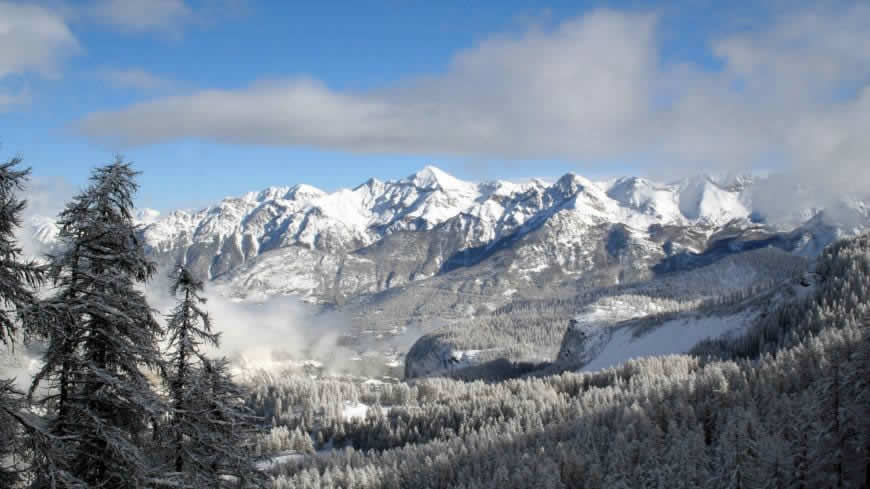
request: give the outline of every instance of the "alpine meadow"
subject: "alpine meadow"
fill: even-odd
[[[0,489],[870,489],[870,137],[870,5],[854,0],[771,2],[622,1],[340,2],[305,3],[259,0],[0,0],[0,418]]]

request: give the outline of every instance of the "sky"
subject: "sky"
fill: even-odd
[[[0,0],[0,159],[20,155],[40,182],[60,182],[72,188],[85,184],[89,170],[121,153],[142,171],[138,205],[162,210],[204,206],[221,198],[271,186],[306,183],[328,190],[354,186],[373,176],[384,180],[404,177],[430,163],[467,180],[556,177],[570,170],[592,178],[631,174],[666,179],[699,172],[780,171],[790,179],[813,185],[820,196],[868,190],[870,179],[870,3],[859,1],[824,1],[717,2],[712,0],[583,2],[500,0],[472,2],[407,0],[298,2],[253,0]]]

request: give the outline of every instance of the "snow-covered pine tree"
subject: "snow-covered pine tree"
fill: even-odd
[[[170,291],[179,301],[168,317],[167,326],[169,356],[164,373],[164,381],[172,403],[171,418],[169,422],[170,445],[169,464],[172,468],[176,485],[196,489],[243,486],[263,481],[262,475],[253,464],[255,419],[243,404],[248,394],[232,381],[226,360],[210,360],[202,350],[203,346],[218,346],[220,334],[213,332],[210,317],[203,307],[207,300],[202,295],[203,283],[182,265],[174,274]]]
[[[21,448],[22,427],[14,415],[20,410],[21,402],[21,396],[13,389],[11,380],[0,379],[0,440],[4,441],[0,446],[0,487],[13,487],[19,480],[21,462],[19,459]]]
[[[52,416],[52,433],[62,439],[68,458],[61,468],[93,487],[144,487],[154,474],[139,444],[140,434],[147,429],[147,422],[161,410],[160,402],[146,376],[145,369],[163,365],[157,342],[162,333],[143,294],[137,287],[151,276],[156,266],[147,258],[132,218],[136,171],[119,157],[114,163],[94,170],[88,187],[73,198],[59,216],[59,240],[62,251],[52,258],[51,275],[57,292],[41,304],[53,320],[44,322],[48,341],[43,367],[34,380],[30,394],[41,383],[48,383],[53,393],[43,401]]]
[[[11,349],[23,326],[28,326],[21,316],[35,304],[34,288],[42,282],[45,269],[34,262],[23,260],[23,254],[15,239],[15,231],[21,224],[21,215],[26,205],[26,201],[19,199],[16,192],[22,191],[30,173],[30,168],[19,169],[21,159],[15,158],[0,165],[0,305],[0,343],[2,347]],[[13,387],[13,379],[0,379],[0,441],[0,487],[11,487],[18,478],[24,442],[21,437],[25,435],[27,427],[21,423],[25,420],[18,414],[24,405],[22,397]]]
[[[870,316],[865,316],[860,327],[862,335],[862,340],[854,354],[855,368],[847,374],[846,381],[851,385],[857,394],[851,416],[856,422],[858,433],[858,440],[861,470],[857,471],[859,475],[863,475],[863,488],[870,488]]]
[[[194,459],[201,474],[198,480],[201,488],[240,488],[252,486],[260,487],[264,484],[265,476],[254,464],[255,435],[258,420],[246,406],[247,392],[232,380],[229,370],[229,363],[225,358],[209,359],[203,356],[201,368],[196,371],[198,375],[189,392],[198,425],[197,436],[191,440],[190,453],[194,454]]]
[[[3,308],[0,314],[0,343],[10,346],[16,335],[21,323],[21,313],[35,304],[33,289],[43,282],[45,268],[30,260],[24,260],[22,250],[15,240],[15,230],[21,226],[21,214],[26,206],[26,201],[18,198],[17,192],[23,190],[30,173],[30,168],[19,169],[20,159],[16,158],[0,165],[0,302]]]
[[[190,441],[200,438],[201,420],[197,411],[202,399],[194,398],[193,394],[202,394],[193,388],[200,371],[203,353],[199,350],[202,344],[217,346],[220,334],[212,332],[210,318],[202,306],[207,300],[200,295],[204,284],[195,278],[186,267],[181,267],[172,275],[171,294],[178,298],[178,303],[167,318],[167,331],[169,353],[163,379],[170,397],[172,410],[168,429],[171,447],[170,464],[177,477],[193,487],[199,473],[210,470],[207,465],[203,466],[198,459],[197,446]]]

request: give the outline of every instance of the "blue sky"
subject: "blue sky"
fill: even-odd
[[[308,183],[328,190],[358,184],[370,176],[398,179],[431,162],[456,176],[473,180],[558,175],[570,170],[593,177],[633,173],[669,176],[702,169],[730,171],[783,163],[811,151],[796,135],[817,121],[846,126],[844,138],[852,137],[849,117],[861,104],[869,63],[837,45],[814,47],[812,38],[827,31],[852,34],[843,44],[868,42],[859,25],[868,13],[859,3],[839,2],[811,8],[792,3],[762,11],[754,6],[708,1],[547,2],[511,0],[473,2],[396,0],[337,2],[132,0],[0,0],[0,11],[12,26],[0,39],[0,107],[0,156],[22,155],[38,178],[62,177],[74,185],[82,185],[90,168],[122,153],[142,170],[140,205],[162,210],[200,205],[270,185]],[[801,127],[783,128],[783,120],[807,120]],[[825,66],[825,76],[811,74],[814,61]],[[45,32],[36,32],[35,17],[46,23]],[[839,94],[837,104],[822,105],[834,92]],[[813,163],[794,160],[794,166],[812,168]],[[774,163],[765,159],[771,154],[786,155]]]

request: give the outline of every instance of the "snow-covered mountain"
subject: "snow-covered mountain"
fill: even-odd
[[[615,282],[643,278],[653,273],[704,264],[735,250],[772,245],[811,256],[837,236],[863,228],[868,223],[868,205],[847,205],[858,218],[848,230],[815,211],[806,213],[810,219],[793,231],[784,233],[780,222],[759,223],[759,211],[753,208],[753,178],[733,178],[727,181],[700,176],[665,185],[636,177],[597,182],[569,173],[552,183],[537,180],[521,183],[502,181],[475,183],[460,180],[435,167],[429,166],[403,179],[383,182],[372,178],[357,187],[329,193],[307,185],[271,188],[222,201],[199,211],[176,211],[160,216],[150,211],[139,215],[148,249],[163,264],[183,263],[226,289],[227,294],[248,299],[290,293],[318,302],[338,302],[357,295],[377,292],[476,265],[498,269],[511,280],[531,283],[575,279],[592,272],[602,280]],[[39,241],[49,242],[55,237],[47,220],[34,221],[34,233]]]

